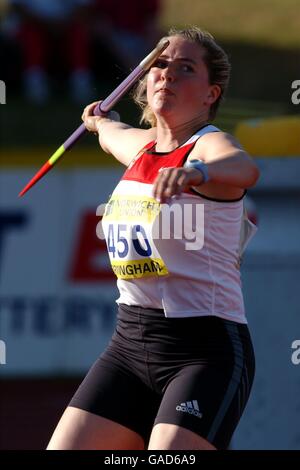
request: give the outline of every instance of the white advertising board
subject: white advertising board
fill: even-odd
[[[1,369],[1,375],[15,375],[61,373],[83,373],[106,345],[114,328],[117,293],[114,276],[109,265],[105,242],[96,237],[96,226],[100,219],[96,215],[97,206],[106,201],[120,175],[122,170],[105,168],[97,170],[80,168],[66,171],[55,171],[20,199],[17,196],[22,186],[33,175],[33,170],[4,170],[0,176],[0,339],[6,344],[6,363]]]

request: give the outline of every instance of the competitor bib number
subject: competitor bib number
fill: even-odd
[[[102,222],[105,229],[105,235],[112,268],[116,276],[120,279],[128,280],[154,276],[163,276],[168,275],[168,270],[158,251],[152,238],[152,228],[155,220],[160,211],[160,204],[150,196],[124,195],[125,196],[113,195],[106,207]]]
[[[128,235],[128,229],[126,224],[118,224],[117,226],[113,224],[109,224],[108,229],[108,252],[111,253],[112,257],[124,258],[128,255],[129,249],[129,245],[131,242],[137,254],[141,256],[148,257],[152,255],[152,250],[145,231],[141,225],[134,225],[129,229],[130,233]]]

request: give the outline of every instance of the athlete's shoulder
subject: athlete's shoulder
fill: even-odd
[[[235,138],[234,136],[228,133],[221,130],[215,131],[214,129],[203,134],[197,141],[194,148],[193,153],[198,154],[204,160],[209,157],[217,154],[221,154],[230,153],[237,150],[243,150],[241,145]]]

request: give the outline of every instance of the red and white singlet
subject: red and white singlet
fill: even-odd
[[[111,196],[102,219],[102,225],[106,240],[112,268],[118,279],[117,283],[120,294],[117,303],[164,309],[166,317],[216,316],[241,323],[246,323],[240,276],[239,261],[244,244],[245,220],[243,198],[233,201],[217,201],[198,194],[191,189],[185,191],[179,198],[173,198],[163,207],[152,195],[153,185],[159,170],[164,167],[182,167],[197,140],[206,133],[220,131],[215,126],[207,125],[190,138],[187,142],[171,152],[163,153],[151,151],[156,143],[150,142],[130,164]],[[193,233],[198,233],[199,239],[203,238],[203,246],[196,249],[186,249]],[[167,216],[163,216],[165,207]],[[176,229],[173,222],[177,221]]]

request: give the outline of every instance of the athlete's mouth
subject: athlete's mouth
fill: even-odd
[[[160,93],[158,92],[168,95],[174,95],[174,93],[172,91],[165,87],[161,87],[163,88],[158,89],[156,93]]]

